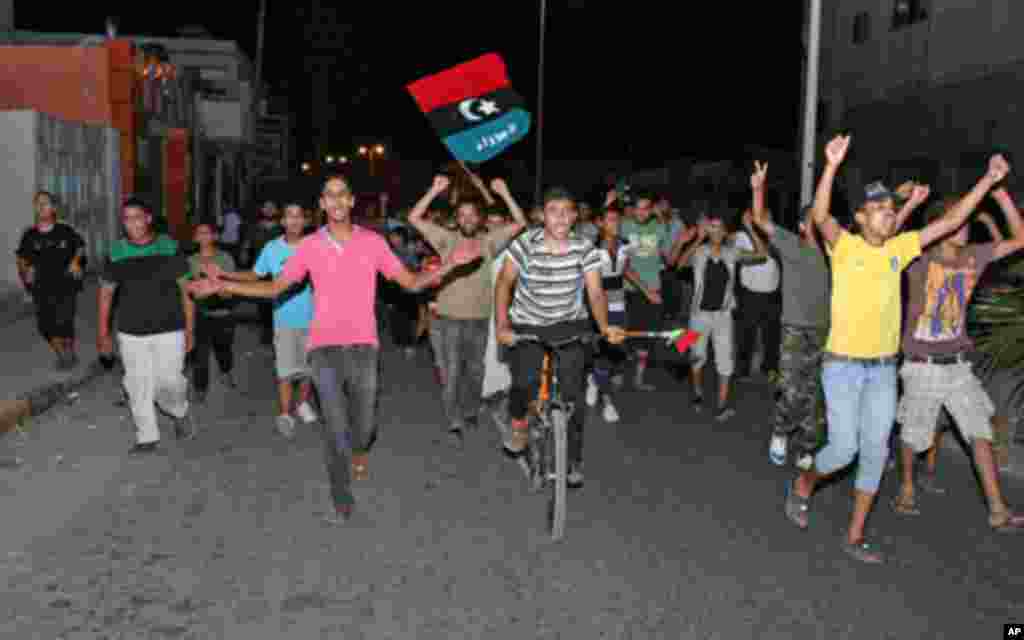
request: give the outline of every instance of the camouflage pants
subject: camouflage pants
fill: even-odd
[[[825,410],[821,379],[822,355],[827,336],[827,330],[783,325],[782,330],[781,351],[777,399],[774,415],[773,434],[789,436],[791,449],[798,457],[805,453],[812,453],[823,444],[825,429]]]

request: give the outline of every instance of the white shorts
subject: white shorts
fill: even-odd
[[[995,412],[992,401],[974,372],[970,363],[966,361],[954,364],[937,364],[906,361],[900,371],[903,382],[903,393],[897,413],[897,421],[901,423],[901,440],[912,450],[919,453],[927,450],[932,446],[940,411],[944,407],[948,410],[965,440],[981,439],[992,441],[991,419]]]
[[[274,333],[275,363],[276,373],[278,381],[307,379],[312,377],[312,371],[307,351],[307,346],[309,333],[309,329],[283,328],[275,328]]]
[[[725,377],[731,376],[734,370],[733,317],[732,311],[718,311],[714,312],[700,311],[691,316],[689,328],[701,334],[691,349],[692,356],[691,365],[694,369],[701,369],[707,363],[709,339],[714,341],[716,369],[719,375]]]

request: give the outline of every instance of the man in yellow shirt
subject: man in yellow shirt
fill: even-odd
[[[861,233],[853,234],[843,230],[829,212],[834,179],[849,149],[850,136],[837,136],[826,145],[827,163],[816,192],[812,214],[832,256],[832,292],[830,332],[825,351],[822,378],[828,417],[828,443],[815,457],[813,468],[801,473],[786,490],[785,515],[802,530],[808,526],[808,501],[819,481],[848,466],[859,454],[853,514],[841,549],[859,561],[875,564],[884,562],[884,556],[864,540],[864,525],[876,495],[888,454],[888,442],[897,409],[897,357],[900,345],[901,301],[901,273],[927,246],[960,228],[983,197],[1009,173],[1009,166],[1001,156],[992,157],[985,175],[972,190],[949,214],[927,225],[923,230],[896,234],[899,224],[893,195],[881,182],[869,184],[854,216]]]

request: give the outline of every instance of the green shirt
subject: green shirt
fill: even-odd
[[[230,314],[236,303],[234,299],[221,297],[219,294],[205,298],[195,300],[197,311],[208,316],[224,317]],[[196,254],[189,257],[190,272],[194,278],[202,277],[201,272],[201,265],[206,262],[211,262],[218,265],[224,271],[236,271],[236,265],[230,254],[219,250],[213,257],[206,257]]]
[[[632,248],[630,263],[631,268],[636,272],[641,280],[647,287],[661,290],[660,273],[664,267],[664,263],[661,253],[670,251],[672,246],[672,239],[670,227],[662,223],[652,216],[645,225],[632,220],[627,220],[622,223],[620,234],[629,241]],[[630,289],[636,289],[632,283],[627,283]]]

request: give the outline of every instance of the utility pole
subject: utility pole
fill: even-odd
[[[807,33],[805,53],[804,104],[802,132],[801,160],[800,171],[801,179],[800,206],[808,206],[812,200],[816,146],[816,142],[820,44],[821,28],[822,0],[808,0]]]
[[[255,86],[262,89],[262,77],[265,33],[266,9],[266,0],[260,0],[258,16],[257,48],[255,64]]]

